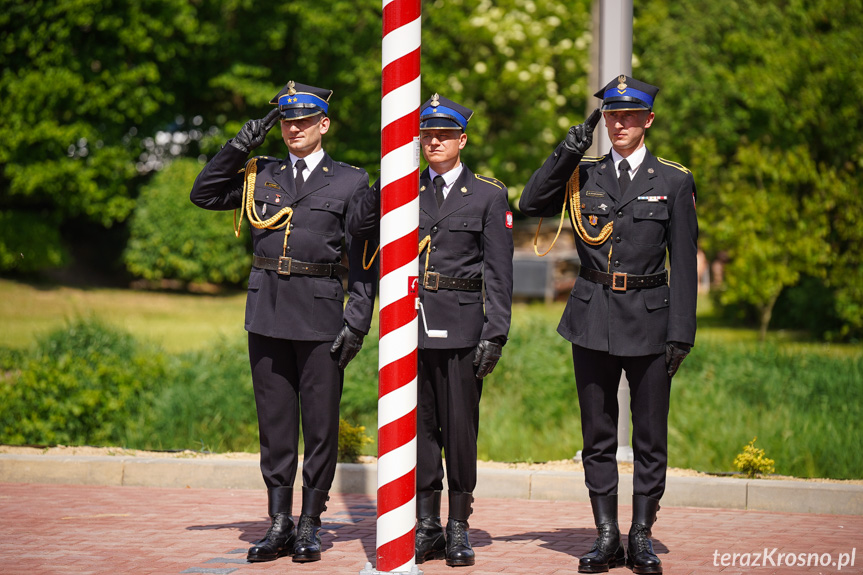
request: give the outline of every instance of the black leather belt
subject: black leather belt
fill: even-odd
[[[666,285],[668,280],[667,271],[660,272],[655,274],[645,275],[637,275],[622,273],[608,273],[595,270],[581,266],[579,276],[589,281],[612,287],[612,291],[620,291],[624,292],[630,289],[652,288]]]
[[[435,291],[442,289],[465,291],[481,291],[482,287],[482,278],[459,278],[444,276],[436,272],[425,272],[423,283],[423,288],[430,291]]]
[[[333,277],[348,272],[346,268],[340,264],[333,264],[311,263],[299,261],[289,257],[269,258],[253,255],[253,266],[262,269],[275,271],[281,275],[303,275],[314,276]]]

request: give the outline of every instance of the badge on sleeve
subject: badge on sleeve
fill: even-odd
[[[513,227],[513,215],[511,211],[507,211],[506,214],[506,227],[510,229],[514,228]]]

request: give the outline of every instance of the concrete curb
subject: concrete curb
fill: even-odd
[[[0,482],[190,488],[264,489],[258,462],[209,459],[177,459],[116,456],[65,456],[0,454]],[[712,477],[669,477],[662,503],[666,506],[736,509],[802,513],[863,515],[863,485],[798,481]],[[513,470],[479,468],[476,496],[489,498],[553,500],[583,502],[590,501],[582,472]],[[332,490],[342,493],[359,493],[375,497],[377,484],[376,466],[372,464],[338,464]],[[620,475],[619,500],[628,503],[632,493],[632,475]],[[296,484],[301,484],[301,469]]]

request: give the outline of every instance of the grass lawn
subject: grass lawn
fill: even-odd
[[[96,318],[130,331],[140,338],[153,341],[169,352],[189,351],[202,348],[219,337],[235,335],[243,329],[245,298],[245,291],[221,295],[201,295],[100,288],[87,289],[20,283],[0,278],[0,316],[3,328],[0,332],[0,347],[23,349],[35,343],[38,337],[79,318]]]

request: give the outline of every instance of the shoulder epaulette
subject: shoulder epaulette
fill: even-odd
[[[658,161],[663,164],[677,169],[685,173],[691,173],[691,171],[687,168],[681,164],[658,157],[657,158]]]
[[[581,162],[585,162],[594,163],[599,162],[605,159],[607,155],[602,155],[604,156],[583,156],[580,161]]]
[[[352,168],[361,172],[362,168],[348,164],[344,162],[338,161],[335,162],[338,164],[344,167]]]
[[[474,174],[475,178],[479,180],[492,185],[500,189],[504,189],[506,187],[503,183],[496,179],[484,176],[478,174]]]

